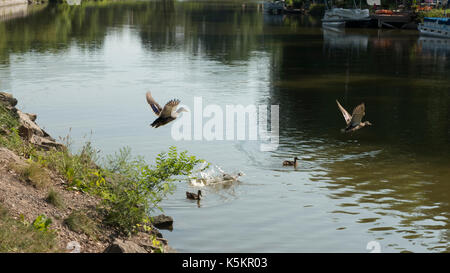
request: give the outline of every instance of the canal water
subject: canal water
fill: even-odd
[[[78,145],[88,138],[106,155],[128,145],[135,155],[143,155],[150,164],[156,155],[174,145],[215,165],[227,172],[245,172],[238,183],[202,187],[204,197],[199,206],[185,197],[185,191],[195,191],[199,188],[186,182],[178,182],[176,191],[162,203],[164,213],[174,218],[174,229],[162,233],[179,252],[368,252],[367,243],[379,245],[382,252],[449,252],[450,180],[450,41],[422,37],[412,30],[345,29],[321,29],[320,19],[306,16],[272,16],[264,14],[256,3],[235,1],[127,1],[106,3],[84,3],[80,6],[47,6],[24,17],[0,22],[0,90],[12,93],[19,101],[18,107],[24,111],[38,114],[37,122],[53,136],[71,135]],[[279,148],[273,151],[261,152],[259,140],[225,141],[173,140],[170,125],[155,129],[148,126],[155,118],[145,100],[145,92],[150,90],[161,105],[174,97],[190,108],[194,109],[194,97],[201,97],[204,106],[215,104],[225,110],[227,105],[279,105]],[[336,105],[336,98],[349,112],[362,101],[366,106],[366,118],[374,125],[350,134],[340,134],[345,122]],[[296,156],[301,160],[297,169],[282,166],[282,161]]]

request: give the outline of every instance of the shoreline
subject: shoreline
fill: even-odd
[[[153,219],[159,219],[160,223],[155,220],[152,224],[147,224],[147,228],[138,229],[130,235],[122,233],[115,227],[107,224],[101,211],[102,198],[97,195],[74,189],[65,177],[53,169],[33,161],[27,153],[21,154],[4,144],[7,138],[13,138],[16,131],[6,128],[9,123],[16,123],[18,135],[23,142],[29,144],[31,148],[41,151],[52,151],[68,149],[65,145],[58,142],[36,124],[37,115],[25,113],[16,108],[17,100],[8,93],[0,92],[0,193],[0,240],[12,241],[11,234],[4,234],[9,230],[24,229],[27,235],[31,237],[45,235],[53,239],[45,241],[50,247],[41,249],[39,245],[33,247],[38,252],[79,252],[98,253],[102,252],[117,253],[150,253],[161,252],[168,253],[176,251],[170,247],[156,226],[167,226],[168,221],[171,225],[173,221],[170,217],[157,216]],[[37,231],[29,227],[36,226],[36,220],[42,215],[52,223],[45,227],[45,231]],[[52,194],[60,199],[63,205],[59,206],[57,202],[49,200]],[[11,247],[11,252],[27,252],[31,250]],[[1,226],[5,226],[8,222],[7,230],[2,231]],[[0,253],[6,250],[2,249],[0,245]],[[44,160],[46,155],[43,153]]]

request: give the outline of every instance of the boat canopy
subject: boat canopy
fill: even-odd
[[[433,17],[425,17],[424,20],[424,22],[438,22],[438,24],[443,24],[450,25],[450,20],[447,19],[449,18]]]

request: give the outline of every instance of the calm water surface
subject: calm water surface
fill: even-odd
[[[449,252],[450,136],[450,41],[420,38],[415,31],[360,29],[337,31],[321,29],[319,20],[309,17],[266,16],[252,3],[243,9],[240,1],[175,1],[149,2],[141,1],[49,7],[29,13],[27,17],[0,22],[0,89],[14,94],[19,100],[19,107],[27,112],[38,113],[38,123],[56,137],[70,133],[79,144],[87,136],[107,155],[126,145],[151,162],[156,154],[174,144],[230,172],[241,171],[246,174],[239,183],[218,187],[206,187],[200,207],[185,198],[185,190],[197,190],[191,184],[180,183],[175,193],[162,203],[165,213],[175,218],[174,231],[162,231],[173,247],[182,252],[366,252],[368,241],[378,240],[383,252]],[[170,138],[171,127],[149,128],[154,117],[143,97],[149,89],[161,103],[176,97],[192,109],[194,96],[202,96],[204,105],[217,104],[224,109],[226,104],[280,104],[280,146],[275,152],[260,152],[258,141],[175,141]],[[366,102],[366,117],[375,125],[350,135],[339,134],[344,122],[334,100],[338,99],[349,111],[360,102]],[[281,161],[298,155],[302,162],[297,170],[281,167]]]

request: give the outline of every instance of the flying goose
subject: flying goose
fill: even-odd
[[[298,162],[299,158],[298,157],[294,157],[294,160],[293,161],[287,160],[283,161],[283,166],[294,166],[296,169],[298,165]]]
[[[148,103],[153,111],[158,117],[151,125],[153,127],[157,128],[166,124],[174,120],[178,117],[181,112],[187,112],[186,108],[181,107],[177,110],[175,111],[176,108],[180,102],[178,99],[173,99],[166,103],[163,109],[152,97],[150,92],[146,92],[146,99]]]
[[[368,125],[373,125],[368,121],[362,122],[362,118],[364,117],[365,113],[365,104],[363,103],[359,104],[358,106],[354,108],[352,115],[349,114],[340,104],[336,99],[336,101],[338,106],[343,115],[347,125],[347,127],[343,129],[341,129],[341,132],[346,133],[355,131]]]
[[[201,199],[200,196],[202,196],[201,191],[202,190],[198,190],[198,193],[197,194],[189,192],[186,192],[186,195],[187,199],[195,200],[199,200]]]

